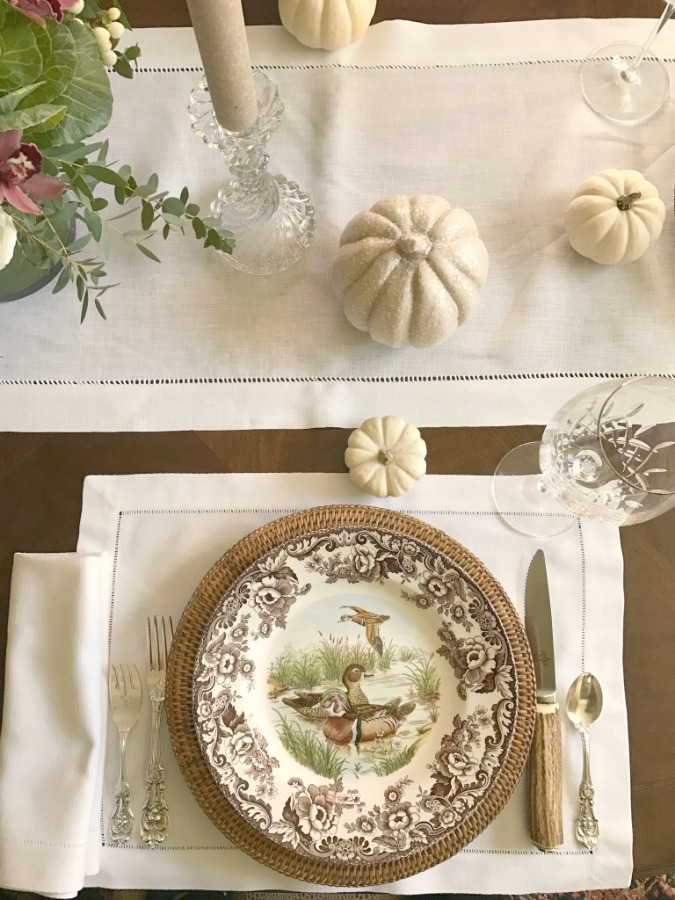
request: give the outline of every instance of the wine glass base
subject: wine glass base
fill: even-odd
[[[278,192],[278,199],[271,214],[256,218],[241,214],[237,203],[232,201],[232,194],[238,185],[232,181],[221,189],[211,207],[212,215],[218,219],[221,227],[233,233],[235,244],[232,254],[220,253],[221,258],[232,267],[250,274],[273,274],[285,270],[300,260],[313,240],[315,223],[313,210],[308,195],[301,190],[295,182],[290,182],[282,175],[275,175],[274,179]]]
[[[583,63],[580,75],[582,93],[587,103],[597,114],[610,121],[626,125],[635,125],[650,119],[661,109],[669,95],[670,82],[668,73],[662,62],[650,53],[646,53],[638,69],[633,70],[632,65],[641,51],[641,45],[626,42],[605,45],[593,51]]]
[[[518,446],[506,454],[496,468],[492,481],[492,495],[495,506],[502,519],[513,529],[522,534],[539,538],[551,537],[565,532],[575,525],[575,517],[561,506],[554,497],[543,489],[539,458],[540,442],[533,442]]]

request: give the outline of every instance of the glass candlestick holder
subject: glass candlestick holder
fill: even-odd
[[[209,146],[221,150],[230,172],[230,179],[220,188],[210,210],[222,228],[234,233],[235,246],[232,254],[221,253],[223,260],[242,271],[253,274],[272,274],[288,268],[301,258],[313,240],[315,223],[313,207],[307,194],[281,174],[273,175],[268,171],[269,156],[265,151],[267,144],[279,125],[284,108],[277,87],[264,73],[257,71],[253,75],[257,98],[258,116],[253,125],[244,132],[227,131],[217,120],[205,78],[192,92],[188,110],[194,133]]]

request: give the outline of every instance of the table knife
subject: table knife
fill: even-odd
[[[530,783],[530,832],[533,843],[543,850],[552,850],[563,843],[562,812],[562,770],[560,713],[556,697],[555,657],[548,581],[544,552],[539,548],[531,561],[527,577],[525,611],[525,626],[534,662],[537,702],[535,728],[529,763]]]

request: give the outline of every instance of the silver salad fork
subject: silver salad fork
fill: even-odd
[[[155,615],[152,621],[148,617],[147,625],[148,661],[146,671],[146,684],[152,707],[150,755],[146,771],[146,795],[141,817],[140,832],[142,840],[148,845],[153,846],[163,843],[167,836],[169,827],[169,815],[168,806],[164,798],[165,784],[164,769],[161,762],[160,735],[160,727],[165,695],[166,670],[169,646],[173,637],[173,623],[169,617],[167,638],[167,623],[163,616],[159,621]]]
[[[131,837],[133,826],[133,814],[130,807],[130,790],[126,775],[126,747],[129,734],[138,721],[140,712],[142,694],[141,679],[136,665],[122,664],[111,666],[109,672],[109,693],[113,721],[119,731],[119,774],[115,795],[115,808],[111,818],[111,837],[114,843],[119,844],[126,843]]]

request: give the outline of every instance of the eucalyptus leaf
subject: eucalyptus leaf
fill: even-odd
[[[177,197],[169,197],[163,202],[162,211],[166,213],[169,213],[175,216],[182,216],[185,212],[185,203]]]
[[[144,255],[150,259],[154,261],[159,263],[160,259],[147,247],[141,243],[136,244],[138,250]]]
[[[185,227],[186,223],[178,216],[167,212],[163,212],[162,216],[167,223],[181,229]]]
[[[84,220],[94,239],[99,242],[102,234],[102,223],[101,219],[97,214],[85,209],[84,216]]]
[[[91,238],[90,234],[86,234],[69,244],[67,248],[70,255],[73,255],[80,251],[90,242]]]
[[[64,267],[59,275],[55,285],[51,293],[57,293],[63,289],[68,284],[71,279],[71,271],[68,267]]]
[[[101,60],[97,45],[89,27],[72,19],[59,27],[68,29],[75,41],[76,53],[76,63],[72,78],[64,91],[55,101],[67,106],[67,114],[61,123],[44,135],[42,145],[51,147],[75,143],[99,132],[109,123],[112,110],[112,95],[107,74]]]
[[[23,137],[24,141],[28,142],[32,139],[30,131],[40,132],[54,127],[65,117],[67,107],[44,103],[25,109],[18,109],[5,114],[0,114],[0,133],[16,129],[26,132]]]
[[[101,182],[112,185],[123,189],[126,183],[124,178],[119,174],[106,166],[98,164],[87,164],[85,171],[89,175]]]
[[[144,230],[150,229],[153,223],[155,215],[154,206],[146,200],[142,200],[141,225]]]
[[[103,255],[107,258],[110,254],[111,239],[110,235],[110,231],[105,221],[103,223],[102,232],[100,240],[100,244]]]

